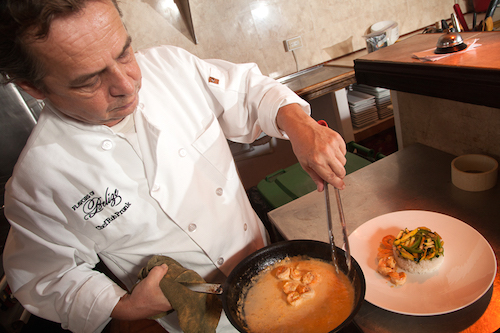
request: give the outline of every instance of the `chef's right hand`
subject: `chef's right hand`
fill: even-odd
[[[136,285],[131,294],[127,294],[123,296],[112,311],[111,316],[113,318],[121,320],[136,320],[149,318],[172,309],[172,306],[164,295],[159,285],[160,281],[168,271],[168,266],[164,264],[155,267],[148,273],[147,277]]]

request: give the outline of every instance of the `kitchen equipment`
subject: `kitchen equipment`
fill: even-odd
[[[469,31],[469,29],[462,12],[459,4],[455,4],[453,7],[457,18],[459,22],[459,23],[463,29],[463,31]]]
[[[331,259],[337,273],[339,273],[339,264],[338,257],[335,244],[333,232],[333,223],[331,213],[331,206],[329,192],[328,184],[325,180],[324,183],[324,193],[325,197],[326,209],[328,228],[328,234],[330,243],[331,251]]]
[[[485,155],[477,154],[468,154],[457,157],[452,161],[451,166],[452,183],[460,189],[474,192],[488,190],[496,185],[498,174],[498,162],[493,158]]]
[[[488,7],[486,11],[485,19],[489,17],[492,17],[498,5],[499,0],[491,0]]]
[[[265,204],[270,206],[265,210],[277,208],[296,199],[317,189],[317,185],[301,166],[299,162],[284,169],[278,170],[268,175],[257,184],[257,191],[265,200]],[[347,143],[348,150],[345,157],[347,161],[345,165],[346,175],[351,173],[365,166],[370,164],[375,157],[374,151],[357,144],[353,141]]]
[[[448,33],[441,35],[438,40],[436,44],[436,48],[434,53],[438,54],[442,54],[455,52],[463,50],[467,48],[467,44],[463,40],[462,36],[457,32],[448,32]]]
[[[313,240],[291,240],[272,244],[257,251],[247,257],[234,268],[223,285],[223,293],[221,296],[224,310],[226,315],[233,326],[240,332],[247,332],[244,315],[244,310],[241,309],[241,299],[245,298],[245,293],[254,282],[254,278],[262,271],[274,264],[288,257],[293,257],[302,255],[330,262],[331,260],[331,249],[329,244]],[[347,326],[351,322],[361,306],[364,298],[366,286],[364,276],[359,265],[353,257],[351,273],[348,277],[354,288],[354,303],[352,311],[348,318],[340,325],[330,332],[336,332]],[[347,275],[348,269],[344,261],[339,262],[339,269]],[[343,249],[336,248],[337,253],[343,254]]]
[[[199,293],[203,293],[221,295],[223,294],[223,288],[221,284],[205,283],[196,283],[180,282],[180,284],[191,290]]]
[[[0,151],[0,254],[1,257],[10,226],[3,212],[5,184],[11,176],[14,166],[33,128],[36,124],[42,108],[42,103],[36,100],[17,87],[14,83],[0,84],[0,142],[2,142],[2,148]],[[29,312],[23,308],[19,302],[15,302],[9,304],[10,300],[2,299],[1,304],[5,305],[2,309],[3,314],[0,318],[0,331],[5,327],[16,327],[20,330],[30,317]],[[6,295],[5,291],[7,287],[6,279],[2,268],[0,266],[0,294],[2,297]],[[7,301],[7,303],[2,303],[2,301]]]
[[[486,11],[485,17],[482,23],[482,31],[492,31],[493,29],[493,21],[492,17],[496,9],[499,0],[491,0],[487,10]]]
[[[371,32],[374,33],[378,33],[380,34],[385,32],[385,33],[387,37],[387,44],[390,45],[394,44],[398,39],[399,37],[399,32],[398,23],[394,21],[386,20],[388,21],[384,21],[378,22],[374,24],[370,27]]]
[[[343,233],[344,240],[345,254],[345,259],[347,267],[347,271],[349,275],[350,272],[351,266],[351,259],[349,242],[347,233],[347,229],[343,210],[343,206],[341,200],[340,193],[339,189],[335,188],[335,192],[338,209],[339,211],[339,215]]]
[[[461,24],[459,22],[455,13],[452,13],[451,16],[451,21],[453,28],[454,32],[461,32],[462,30]]]
[[[333,231],[333,226],[331,214],[331,205],[329,195],[329,190],[328,183],[324,180],[324,187],[326,208],[328,225],[330,243],[332,251],[332,260],[338,273],[339,272],[338,265],[338,258],[337,254],[335,250],[336,248],[334,240]],[[349,244],[346,226],[342,205],[340,197],[340,192],[336,187],[335,192],[339,215],[343,233],[345,250],[345,259],[348,270],[347,269],[348,275],[350,272],[351,264],[351,260]],[[323,120],[319,120],[318,124],[328,127],[327,123]]]
[[[366,42],[367,50],[370,53],[375,51],[381,48],[388,46],[388,44],[387,37],[385,31],[384,33],[374,32],[376,33],[371,33],[362,37],[364,37]]]
[[[262,271],[286,258],[298,256],[305,256],[330,262],[331,260],[331,249],[329,244],[313,240],[291,240],[272,244],[255,252],[244,259],[232,270],[224,284],[209,284],[205,283],[197,284],[182,284],[190,289],[199,292],[217,294],[221,297],[224,311],[232,325],[240,332],[248,332],[244,316],[244,311],[241,307],[242,302],[248,290],[255,281],[255,277]],[[339,262],[339,269],[347,275],[354,288],[354,302],[352,311],[348,318],[340,325],[330,332],[337,332],[348,325],[353,319],[363,302],[366,288],[365,278],[359,265],[353,257],[351,264],[352,268],[349,275],[347,266],[345,262]],[[336,248],[337,253],[343,253],[342,249]]]
[[[443,32],[448,32],[450,28],[448,22],[445,20],[441,20],[441,28]]]

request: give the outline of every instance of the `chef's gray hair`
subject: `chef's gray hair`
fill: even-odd
[[[82,10],[88,2],[95,1],[112,2],[120,14],[121,13],[116,0],[3,0],[0,4],[0,73],[3,78],[3,83],[21,81],[28,82],[38,89],[45,90],[45,87],[42,81],[46,73],[43,65],[29,47],[29,43],[34,40],[44,39],[48,34],[52,21],[56,18],[74,14]]]

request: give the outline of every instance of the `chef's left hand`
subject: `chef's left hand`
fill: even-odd
[[[302,167],[312,178],[316,184],[319,192],[324,190],[323,179],[338,189],[343,189],[345,186],[343,179],[346,173],[344,166],[346,163],[346,144],[340,134],[327,127],[322,126],[304,112],[298,104],[292,104],[281,107],[278,112],[277,119],[278,127],[287,134],[291,142],[293,151]]]

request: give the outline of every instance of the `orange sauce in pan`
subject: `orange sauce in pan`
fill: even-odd
[[[316,259],[309,259],[302,257],[295,257],[286,259],[259,273],[242,303],[245,320],[250,331],[256,333],[279,332],[316,333],[329,332],[341,324],[350,314],[353,308],[354,298],[354,288],[344,273],[337,274],[332,264]],[[286,265],[304,272],[310,272],[314,273],[314,279],[308,286],[314,290],[314,296],[302,299],[298,303],[293,305],[287,301],[287,295],[283,290],[284,281],[277,278],[277,270]]]

